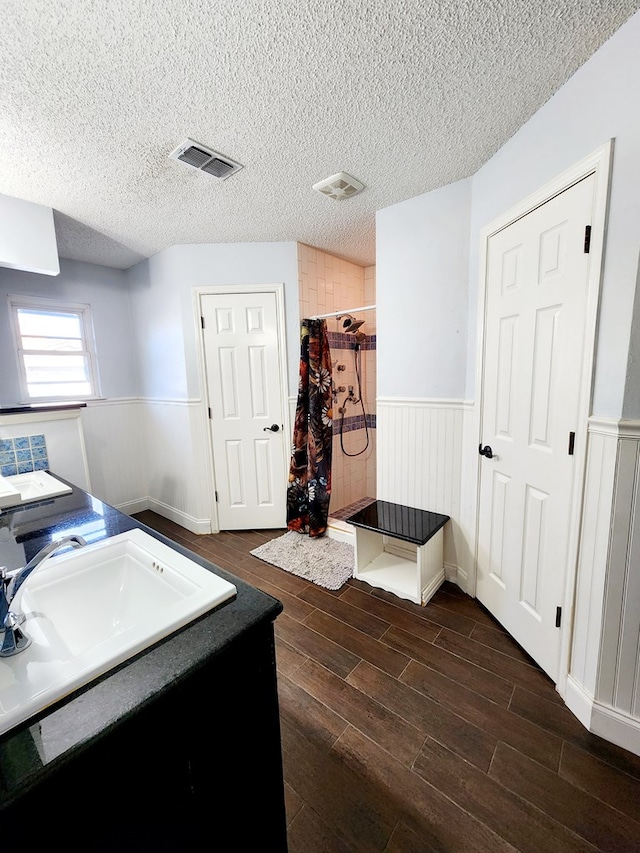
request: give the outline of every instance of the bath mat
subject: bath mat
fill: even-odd
[[[268,563],[330,590],[337,590],[354,574],[354,549],[352,545],[332,539],[326,536],[315,538],[289,530],[287,533],[252,550],[251,554]]]

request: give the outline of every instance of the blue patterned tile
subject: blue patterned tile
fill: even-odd
[[[11,464],[15,462],[15,454],[13,450],[9,452],[4,451],[0,451],[0,465]]]
[[[18,474],[31,473],[34,469],[33,462],[29,461],[30,462],[22,462],[18,463]]]
[[[45,438],[44,434],[39,434],[37,435],[33,435],[29,437],[31,447],[45,447]]]
[[[17,467],[14,463],[9,465],[3,465],[0,469],[0,474],[3,476],[12,476],[18,474]]]
[[[47,470],[49,466],[47,457],[40,459],[34,459],[34,470],[36,471],[43,470]]]
[[[45,458],[47,455],[47,451],[46,447],[32,447],[31,454],[34,460],[39,459]]]
[[[31,462],[32,460],[31,451],[28,447],[27,449],[16,449],[16,460],[18,463],[23,462]]]
[[[10,451],[13,452],[14,446],[12,439],[0,439],[0,452],[6,452]]]
[[[30,447],[29,440],[29,436],[25,436],[19,437],[14,438],[14,443],[16,450],[21,449],[27,449]]]

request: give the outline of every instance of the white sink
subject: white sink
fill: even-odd
[[[12,603],[12,610],[25,613],[26,620],[21,627],[33,642],[28,648],[12,657],[0,659],[0,734],[4,732],[182,627],[236,594],[235,586],[170,548],[143,531],[136,529],[91,545],[50,558],[29,577]]]
[[[71,488],[44,471],[37,471],[29,473],[0,477],[0,508],[20,505],[26,503],[45,499],[72,492]]]

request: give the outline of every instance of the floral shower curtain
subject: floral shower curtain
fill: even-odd
[[[325,320],[304,319],[301,325],[301,346],[300,375],[287,499],[287,525],[289,529],[315,537],[320,536],[326,531],[331,489],[332,420],[331,361]]]

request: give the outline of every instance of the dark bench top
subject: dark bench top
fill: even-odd
[[[359,527],[418,545],[423,545],[437,533],[446,523],[451,518],[446,515],[384,501],[376,500],[345,520],[357,527]]]

